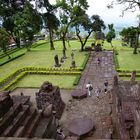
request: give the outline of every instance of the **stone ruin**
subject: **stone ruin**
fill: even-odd
[[[36,97],[37,107],[38,109],[42,109],[42,110],[49,106],[50,105],[52,105],[53,110],[56,111],[56,117],[59,118],[60,118],[63,112],[65,105],[61,98],[60,91],[59,87],[55,86],[54,86],[50,83],[47,81],[45,82],[44,82],[40,88],[39,92],[36,93]]]
[[[4,115],[10,108],[13,104],[13,101],[10,96],[8,91],[4,91],[0,93],[0,118],[4,116]]]
[[[34,138],[34,137],[38,139],[45,138],[46,140],[49,139],[56,139],[57,135],[57,130],[59,123],[58,124],[58,119],[62,114],[65,105],[62,100],[60,95],[60,91],[59,87],[53,86],[52,85],[52,84],[48,82],[44,82],[39,91],[37,94],[37,98],[38,106],[40,110],[36,109],[38,108],[33,107],[30,101],[30,96],[24,96],[24,94],[17,96],[19,95],[10,96],[9,92],[4,91],[0,93],[0,116],[1,114],[0,123],[0,139],[4,139],[2,140],[8,139],[8,137],[13,137],[13,139],[23,138],[23,140],[29,138]]]
[[[136,139],[140,139],[140,84],[136,82],[128,81],[119,81],[119,82],[116,80],[118,82],[114,82],[114,87],[112,90],[112,98],[113,102],[112,106],[114,114],[114,123],[117,131],[116,132],[119,140],[129,140]],[[116,79],[116,78],[117,77],[113,78]]]
[[[97,52],[103,51],[102,50],[101,44],[98,44],[94,46],[94,50]]]

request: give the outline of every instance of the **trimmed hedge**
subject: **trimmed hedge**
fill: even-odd
[[[12,49],[7,51],[7,52],[9,55],[21,49],[22,48],[16,48]],[[0,55],[0,59],[7,56],[7,55],[3,53],[3,54]]]
[[[78,75],[75,80],[74,79],[73,85],[76,85],[74,86],[78,85],[79,81],[80,81],[81,75]]]
[[[1,63],[0,62],[0,66],[1,66],[11,61],[15,60],[15,59],[20,57],[24,55],[25,55],[25,53],[21,53],[23,54],[20,54],[16,56],[6,60],[7,61],[5,61]]]
[[[115,66],[116,69],[119,69],[120,68],[118,60],[116,53],[117,52],[113,50],[113,55]]]
[[[121,69],[117,69],[117,72],[120,72],[118,73],[122,72],[131,73],[132,71],[133,70]],[[140,73],[140,70],[136,70],[137,73]]]
[[[131,77],[131,73],[119,73],[119,75],[118,73],[119,77]],[[140,73],[138,73],[137,72],[136,77],[140,77]]]
[[[63,68],[63,71],[62,68],[45,68],[29,67],[24,67],[26,68],[21,68],[17,70],[13,73],[1,81],[0,84],[0,85],[5,87],[2,88],[2,90],[10,89],[9,88],[18,82],[18,80],[19,80],[25,76],[27,74],[43,74],[47,75],[45,74],[52,75],[81,75],[81,73],[80,69],[77,68],[73,69]],[[12,78],[16,77],[15,79],[8,83],[8,80],[12,79]],[[5,84],[7,83],[9,84],[5,86],[4,85]]]
[[[14,77],[20,73],[26,71],[32,71],[33,74],[33,70],[36,74],[38,70],[38,73],[40,71],[51,71],[48,73],[51,73],[53,71],[67,71],[68,72],[75,71],[79,72],[77,71],[82,71],[82,68],[54,68],[40,67],[27,66],[27,67],[20,68],[16,70],[11,74],[2,80],[0,81],[0,85],[2,85],[6,83],[6,82]]]
[[[15,78],[17,79],[15,79],[8,84],[9,85],[4,86],[3,90],[2,88],[1,91],[9,89],[10,87],[14,85],[22,78],[28,73],[26,72],[24,72],[22,73]]]
[[[90,54],[89,53],[84,55],[86,55],[86,59],[85,57],[83,64],[81,66],[82,70],[84,70],[88,61],[90,57]]]

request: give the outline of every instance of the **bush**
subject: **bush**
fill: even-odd
[[[74,79],[73,85],[78,85],[79,81],[80,81],[81,75],[78,75],[75,80]]]
[[[25,68],[21,68],[17,70],[13,73],[8,76],[1,81],[0,84],[2,86],[4,86],[2,90],[6,90],[8,89],[15,84],[22,78],[27,74],[42,74],[47,75],[45,74],[51,75],[49,74],[54,75],[81,75],[81,71],[80,70],[76,68],[77,69],[61,68],[62,69],[58,68],[43,68],[37,67],[39,68],[35,67],[23,67]],[[8,85],[5,84],[8,83]],[[15,80],[14,78],[15,76]],[[10,81],[11,79],[12,81]],[[9,84],[8,82],[9,80]],[[12,79],[13,77],[13,80]]]
[[[84,70],[87,63],[89,59],[90,55],[89,53],[84,55],[86,55],[86,57],[81,67],[82,70]]]
[[[113,50],[113,55],[115,66],[116,70],[120,68],[117,56],[115,52]]]
[[[11,61],[15,60],[15,59],[20,57],[24,55],[25,55],[25,53],[21,53],[23,54],[20,54],[16,56],[11,58],[12,59],[7,59],[7,60],[1,63],[0,62],[0,66],[1,66]]]

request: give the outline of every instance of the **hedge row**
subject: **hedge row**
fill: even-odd
[[[89,53],[84,55],[86,55],[85,61],[84,59],[83,63],[81,67],[83,71],[84,70],[87,63],[90,57],[90,54]]]
[[[113,55],[115,66],[115,68],[118,69],[120,68],[117,56],[118,55],[114,49],[113,54]]]
[[[22,48],[13,48],[15,49],[11,49],[6,52],[9,54],[9,55],[21,49]],[[0,59],[6,56],[7,56],[7,55],[3,53],[3,54],[0,55]]]
[[[21,73],[17,76],[16,77],[16,78],[8,84],[9,85],[3,86],[5,87],[1,89],[1,91],[9,89],[10,87],[14,85],[22,78],[24,78],[22,77],[28,74],[43,74],[47,75],[45,74],[52,75],[79,75],[80,77],[81,72],[79,71],[80,72],[76,71],[75,72],[73,71],[74,72],[70,71],[62,71],[64,72],[60,71],[26,71]]]
[[[31,71],[35,70],[33,71],[41,71],[39,70],[43,71],[41,70],[46,71],[80,71],[84,70],[80,67],[76,68],[59,68],[51,67],[53,68],[47,67],[37,67],[31,66],[28,66],[21,68],[24,72],[26,70],[27,71],[31,70]]]
[[[80,81],[81,75],[78,75],[75,80],[74,79],[73,85],[78,85],[79,81]]]
[[[117,72],[122,73],[120,72],[124,73],[122,72],[130,73],[133,71],[131,70],[121,69],[117,69]],[[140,73],[140,70],[136,70],[137,73]]]
[[[51,71],[49,72],[56,71],[69,71],[67,72],[74,71],[82,71],[82,68],[53,68],[39,67],[28,66],[26,67],[20,68],[16,70],[11,74],[2,80],[0,81],[0,85],[3,85],[4,84],[11,79],[17,75],[22,72],[29,71],[35,71],[35,73],[39,71]]]
[[[1,63],[0,62],[0,66],[1,66],[11,61],[15,60],[15,59],[20,57],[24,55],[25,55],[25,53],[21,53],[23,54],[20,54],[16,56],[6,60],[7,61],[5,61]]]
[[[72,71],[73,72],[69,71],[27,71],[27,74],[42,74],[55,75],[79,75],[82,73],[77,71],[76,72]]]
[[[9,85],[4,86],[3,90],[2,88],[1,91],[9,89],[10,87],[14,85],[22,78],[28,73],[26,72],[24,72],[22,73],[15,78],[17,79],[15,79],[8,84]]]
[[[131,73],[119,73],[119,75],[118,73],[119,77],[131,77]],[[140,73],[138,73],[137,72],[136,77],[140,77]]]

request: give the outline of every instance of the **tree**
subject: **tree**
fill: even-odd
[[[133,53],[133,54],[137,54],[137,50],[139,42],[138,41],[138,37],[140,33],[140,29],[137,27],[127,27],[129,28],[124,28],[120,33],[121,36],[126,40],[127,40],[127,42],[131,45],[129,46],[134,48]]]
[[[37,9],[40,8],[38,9],[43,9],[44,12],[40,12],[40,13],[42,16],[42,17],[44,24],[45,27],[49,32],[50,48],[52,50],[56,49],[54,48],[53,39],[53,35],[54,31],[55,31],[57,30],[59,25],[59,21],[57,17],[56,18],[56,14],[57,10],[56,12],[57,7],[56,5],[50,4],[49,0],[36,0],[35,2]]]
[[[129,42],[130,38],[129,40],[128,28],[123,28],[121,32],[119,33],[121,37],[122,35],[122,41],[126,42],[128,45],[130,41]]]
[[[109,8],[113,8],[115,1],[118,5],[119,4],[125,5],[124,9],[122,11],[122,17],[124,14],[124,12],[129,10],[130,11],[134,12],[137,8],[137,7],[140,8],[140,1],[138,0],[113,0],[110,4],[109,3],[107,7]]]
[[[7,52],[7,45],[9,45],[10,37],[9,35],[4,28],[0,28],[0,48],[2,48],[3,52],[7,55],[9,59],[11,58],[9,54]]]
[[[23,8],[23,11],[22,12],[18,12],[18,13],[14,15],[14,23],[16,26],[14,28],[14,32],[19,34],[16,34],[18,37],[23,39],[28,51],[30,50],[30,47],[34,38],[34,34],[38,33],[40,29],[41,21],[40,15],[37,12],[29,2],[26,2]]]
[[[109,31],[106,36],[107,43],[108,41],[111,45],[111,47],[113,47],[112,43],[112,39],[116,37],[115,33],[115,29],[113,28],[113,24],[108,24]]]
[[[59,13],[60,23],[60,34],[62,39],[63,45],[63,50],[66,50],[66,46],[65,41],[68,39],[67,36],[70,25],[76,20],[76,17],[78,17],[81,11],[82,10],[86,10],[89,7],[88,4],[87,0],[75,0],[77,1],[71,0],[57,0],[57,5],[59,8],[61,12],[59,12],[60,14]],[[80,11],[78,11],[79,9]]]
[[[15,28],[14,19],[14,15],[18,13],[17,12],[24,10],[23,9],[23,5],[24,7],[25,0],[0,0],[0,16],[3,22],[2,25],[12,37],[15,41],[18,47],[20,47],[20,39],[15,35],[18,34],[14,32],[14,26]]]
[[[95,15],[93,15],[90,19],[89,17],[85,12],[85,11],[80,10],[82,11],[78,14],[80,15],[75,17],[76,19],[77,20],[73,23],[73,27],[74,25],[76,29],[76,34],[80,41],[81,45],[81,51],[85,50],[84,49],[84,47],[89,37],[93,31],[95,32],[100,31],[100,33],[102,29],[105,29],[105,25],[103,20],[99,17],[101,16]],[[79,29],[82,28],[87,32],[87,37],[86,35],[84,40],[80,34],[81,30]],[[79,9],[78,11],[80,11]],[[80,14],[81,12],[81,16]]]
[[[50,45],[50,49],[52,50],[56,49],[54,48],[53,39],[53,32],[57,30],[59,25],[59,21],[57,17],[52,13],[48,12],[47,11],[44,15],[43,13],[43,18],[45,23],[45,27],[48,29],[49,33]]]

